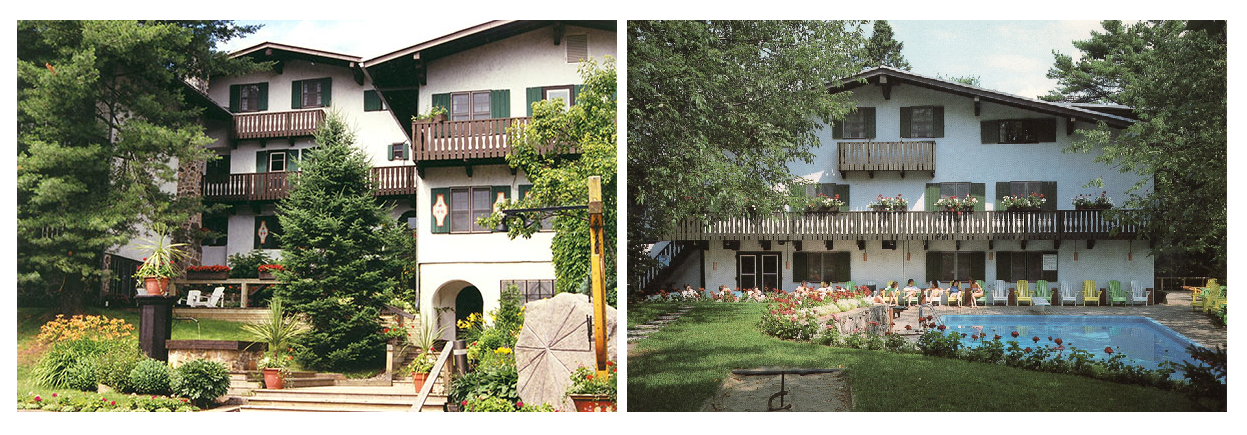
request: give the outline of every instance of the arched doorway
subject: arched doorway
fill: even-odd
[[[432,312],[436,313],[436,327],[445,328],[442,338],[450,340],[459,336],[457,329],[457,321],[465,319],[474,313],[483,314],[483,295],[473,283],[461,280],[450,280],[439,286],[429,303]]]
[[[468,286],[459,291],[455,299],[455,312],[456,326],[459,321],[467,318],[472,314],[478,314],[478,318],[483,315],[483,298],[479,290],[474,286]],[[457,330],[456,336],[459,335]]]

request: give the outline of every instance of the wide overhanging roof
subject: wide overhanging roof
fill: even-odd
[[[1130,109],[1123,106],[1106,107],[1104,112],[1093,110],[1086,105],[1077,105],[1050,102],[1028,98],[993,90],[967,85],[953,81],[925,76],[885,66],[870,69],[828,87],[830,92],[837,93],[868,85],[877,86],[894,86],[898,84],[912,85],[963,96],[989,102],[1090,122],[1102,121],[1111,127],[1124,128],[1132,124],[1134,119],[1106,112],[1120,112]]]
[[[271,42],[264,42],[253,46],[239,50],[229,55],[234,58],[244,56],[251,57],[257,61],[284,60],[301,60],[310,62],[323,63],[347,67],[354,67],[361,63],[361,57],[337,53]]]

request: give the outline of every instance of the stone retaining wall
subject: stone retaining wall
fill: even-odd
[[[859,332],[864,332],[879,335],[885,334],[889,330],[890,308],[885,305],[873,305],[868,307],[860,308],[835,314],[837,329],[841,335],[853,334]],[[822,323],[832,317],[828,316],[820,319]]]
[[[175,367],[185,362],[197,359],[203,359],[223,363],[231,371],[238,371],[255,370],[257,362],[263,358],[263,353],[267,348],[267,344],[258,342],[215,340],[167,340],[166,345],[168,352],[168,362]]]

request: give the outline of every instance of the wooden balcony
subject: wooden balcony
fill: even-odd
[[[417,163],[436,161],[460,161],[478,159],[503,158],[510,153],[511,147],[507,130],[512,124],[527,125],[531,118],[525,117],[517,117],[462,121],[430,122],[413,122],[413,161]]]
[[[247,113],[235,114],[233,118],[233,130],[231,135],[234,140],[284,138],[292,138],[306,136],[311,136],[325,116],[324,109],[314,109],[274,112]]]
[[[230,174],[227,180],[220,182],[210,182],[205,180],[202,185],[202,196],[205,201],[218,202],[258,202],[279,200],[289,195],[289,178],[296,176],[301,172],[270,172],[262,173]],[[390,167],[374,167],[371,171],[371,176],[374,187],[373,195],[381,197],[390,196],[415,195],[416,189],[415,179],[416,169],[412,166],[392,166]]]
[[[873,211],[825,213],[780,212],[756,218],[733,218],[700,223],[693,219],[681,220],[667,239],[679,241],[716,240],[1020,240],[1133,239],[1138,236],[1138,227],[1107,219],[1101,210],[1060,210],[1034,212],[985,211],[963,213],[914,211],[904,212],[877,212]]]
[[[900,171],[903,177],[906,171],[917,171],[928,172],[934,177],[935,165],[935,141],[919,141],[915,142],[837,142],[837,168],[843,176],[847,171],[868,171],[873,178],[873,171]]]

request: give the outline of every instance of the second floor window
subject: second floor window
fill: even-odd
[[[564,86],[556,86],[544,87],[542,91],[544,100],[552,100],[561,99],[565,110],[570,108],[573,103],[573,86],[569,85]]]
[[[269,154],[269,172],[282,172],[287,170],[286,160],[287,154],[284,152],[274,152]]]
[[[914,106],[914,107],[901,107],[900,137],[905,138],[940,138],[944,136],[944,113],[942,106]]]
[[[856,111],[846,115],[842,121],[837,121],[833,126],[833,139],[863,139],[875,137],[875,107],[858,107]]]
[[[326,107],[331,105],[332,85],[331,78],[300,80],[292,82],[292,109],[319,107]]]
[[[483,227],[477,224],[477,219],[489,215],[492,211],[492,204],[489,187],[467,187],[450,189],[450,232],[455,233],[484,232],[490,232],[491,229]]]
[[[1056,142],[1056,119],[1046,118],[1039,119],[1018,119],[982,121],[981,135],[983,144],[1024,144],[1050,142]]]
[[[268,83],[254,83],[250,84],[230,85],[230,111],[234,113],[253,112],[267,110],[268,88]]]
[[[474,91],[472,92],[451,93],[451,97],[450,120],[455,121],[483,119],[491,119],[490,91]]]
[[[940,197],[954,197],[963,198],[970,195],[970,183],[966,182],[945,182],[940,184]]]

